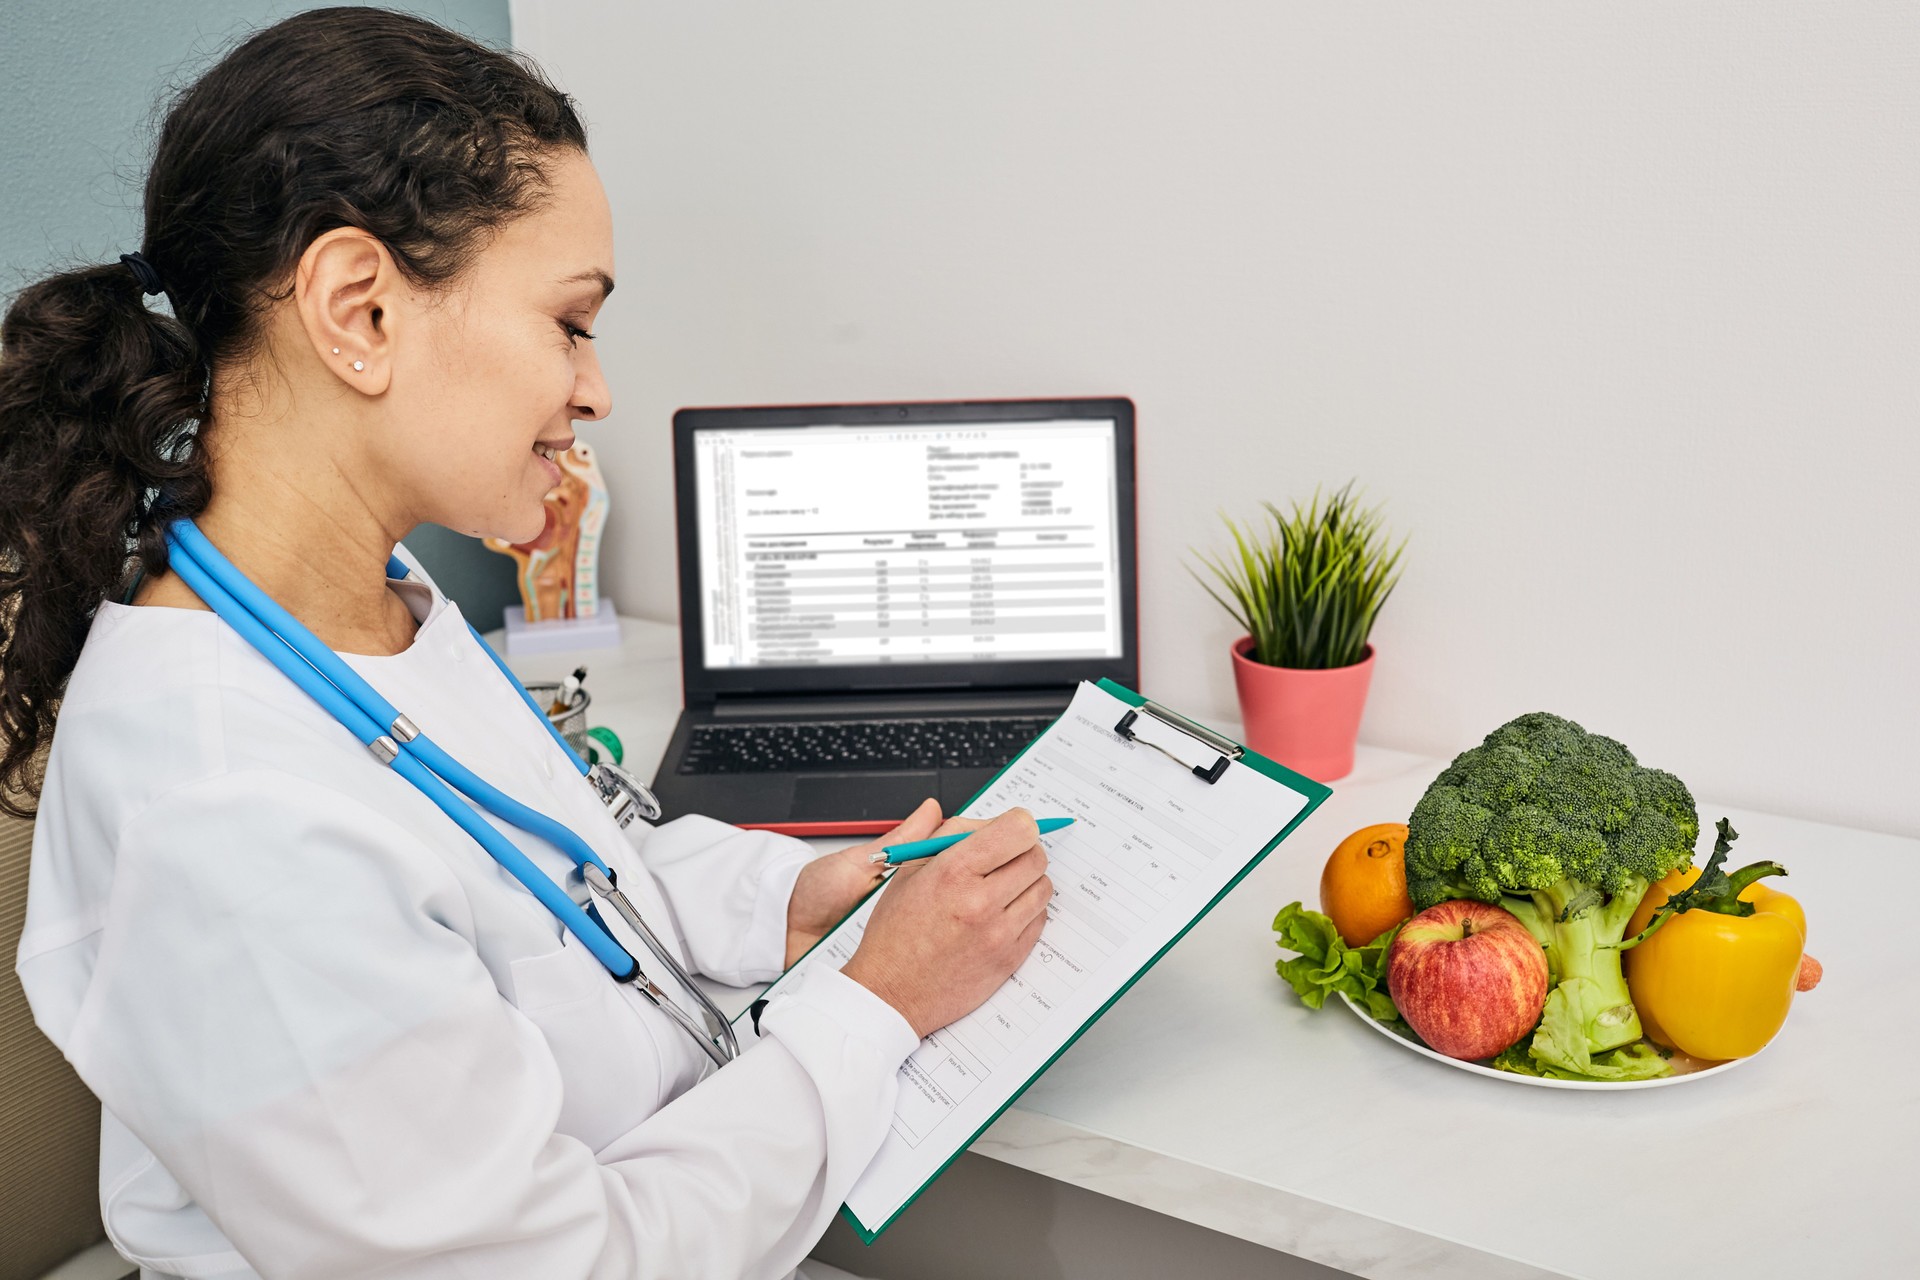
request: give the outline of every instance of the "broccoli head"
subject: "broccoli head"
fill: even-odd
[[[1624,745],[1550,713],[1532,713],[1512,720],[1454,759],[1428,789],[1411,814],[1404,856],[1410,897],[1420,909],[1448,899],[1471,898],[1500,904],[1522,920],[1546,949],[1552,976],[1546,1021],[1558,1030],[1552,1038],[1536,1037],[1534,1052],[1554,1054],[1553,1066],[1585,1071],[1584,1059],[1639,1039],[1642,1031],[1621,973],[1619,944],[1628,921],[1651,883],[1675,868],[1689,866],[1700,827],[1694,801],[1685,783],[1670,773],[1642,767]]]

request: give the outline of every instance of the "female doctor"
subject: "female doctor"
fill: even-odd
[[[781,1277],[796,1270],[887,1133],[900,1065],[923,1035],[980,1005],[1033,947],[1051,890],[1031,818],[1016,810],[940,857],[899,870],[844,971],[821,970],[764,1009],[761,1039],[719,1070],[687,1030],[624,984],[462,828],[264,657],[169,566],[167,526],[189,516],[217,552],[480,779],[575,832],[607,865],[664,945],[697,971],[736,985],[772,979],[873,886],[865,848],[814,859],[804,843],[692,816],[624,832],[448,601],[418,570],[390,578],[389,553],[421,521],[523,541],[540,530],[554,452],[612,407],[590,331],[614,280],[612,220],[570,100],[523,63],[411,16],[353,7],[303,13],[248,38],[175,100],[147,184],[142,253],[36,282],[17,295],[0,332],[0,778],[16,812],[37,795],[38,818],[18,970],[39,1023],[103,1103],[100,1198],[110,1238],[151,1277]],[[564,885],[576,863],[553,843],[495,821],[543,874]],[[922,838],[942,827],[930,801],[884,840]],[[657,983],[665,974],[616,920],[613,929]],[[165,291],[175,319],[147,309],[145,295]]]

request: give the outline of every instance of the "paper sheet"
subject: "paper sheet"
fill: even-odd
[[[901,1088],[890,1134],[846,1202],[868,1232],[879,1231],[982,1128],[1308,804],[1308,797],[1251,768],[1235,765],[1210,785],[1158,751],[1119,738],[1113,731],[1128,705],[1092,684],[1081,684],[1066,713],[965,810],[965,816],[987,817],[1020,805],[1038,817],[1072,816],[1075,825],[1043,837],[1055,890],[1042,936],[1025,962],[982,1007],[926,1038],[900,1070]],[[854,954],[881,889],[781,979],[785,981],[814,964],[843,965]]]

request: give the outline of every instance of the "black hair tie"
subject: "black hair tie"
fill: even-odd
[[[141,254],[137,253],[120,255],[119,261],[127,267],[139,283],[145,295],[161,294],[166,291],[155,268]]]

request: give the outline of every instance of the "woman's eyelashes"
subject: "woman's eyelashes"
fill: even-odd
[[[585,338],[590,341],[595,339],[596,335],[569,322],[562,322],[562,326],[567,335],[571,344],[578,338]]]

